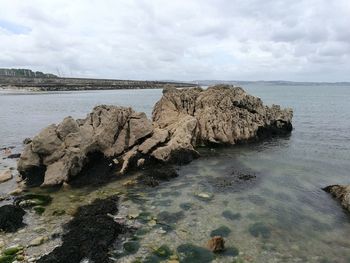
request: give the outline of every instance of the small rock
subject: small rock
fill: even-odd
[[[213,252],[220,252],[224,250],[225,248],[224,244],[225,244],[223,237],[219,236],[213,236],[207,243],[207,248]]]
[[[38,237],[34,239],[29,243],[29,246],[38,246],[43,244],[47,239],[47,237]]]
[[[6,170],[0,173],[0,183],[2,183],[12,179],[13,177],[11,170],[7,169],[9,170]]]
[[[21,194],[23,191],[23,189],[19,188],[17,188],[8,193],[10,195],[16,196]]]
[[[0,240],[0,249],[4,247],[5,246],[5,242],[2,240]]]
[[[211,200],[213,198],[213,194],[209,193],[202,192],[200,193],[196,193],[195,196],[202,200],[207,201]]]
[[[30,138],[26,138],[23,140],[23,144],[26,145],[32,142],[32,139]]]

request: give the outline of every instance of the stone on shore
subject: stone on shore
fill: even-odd
[[[12,179],[13,177],[12,173],[10,169],[7,169],[7,170],[0,172],[0,183],[2,183]]]
[[[350,212],[350,185],[333,185],[323,188],[323,190],[329,193],[333,196],[338,200],[340,201],[343,208]]]
[[[291,121],[293,114],[292,109],[283,109],[275,105],[271,107],[264,106],[261,100],[248,94],[241,88],[224,85],[219,85],[206,89],[196,88],[179,90],[170,88],[164,90],[162,98],[155,105],[153,111],[153,122],[147,118],[145,114],[136,112],[130,108],[102,105],[95,107],[91,113],[84,119],[75,120],[71,117],[67,117],[58,125],[53,124],[44,129],[27,144],[18,162],[18,170],[22,177],[28,185],[54,186],[69,182],[83,174],[84,168],[96,162],[96,155],[105,159],[99,159],[98,163],[106,163],[111,169],[105,172],[116,174],[124,174],[133,169],[140,169],[155,163],[168,163],[185,164],[200,156],[195,148],[202,145],[225,144],[234,144],[246,141],[261,139],[270,136],[290,133],[292,129]]]
[[[223,238],[224,237],[218,236],[213,236],[207,243],[207,247],[210,251],[214,252],[214,253],[223,251],[225,248],[225,242]]]

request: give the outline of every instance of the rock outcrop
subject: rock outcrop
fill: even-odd
[[[173,88],[168,88],[163,91],[163,96],[156,104],[153,111],[153,123],[148,119],[144,113],[138,113],[129,108],[102,105],[96,107],[85,119],[75,120],[71,117],[67,117],[58,125],[53,124],[44,129],[26,145],[18,163],[18,170],[24,179],[30,184],[40,184],[44,186],[56,185],[70,181],[81,173],[86,165],[92,160],[95,154],[102,154],[109,162],[116,174],[124,174],[131,168],[139,168],[155,162],[166,163],[188,163],[200,155],[194,148],[201,145],[222,144],[234,144],[277,134],[288,134],[292,129],[291,121],[293,113],[291,109],[283,109],[275,105],[271,107],[264,106],[260,99],[247,94],[242,88],[235,88],[230,86],[218,85],[205,90],[198,88],[180,90]]]
[[[329,193],[333,196],[338,200],[340,201],[343,208],[350,212],[350,185],[332,185],[324,188],[323,190]]]

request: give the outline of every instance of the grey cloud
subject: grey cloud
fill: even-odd
[[[0,67],[25,67],[57,73],[57,69],[67,76],[75,76],[144,79],[260,79],[319,80],[338,81],[349,80],[350,31],[346,28],[350,23],[350,5],[348,0],[327,1],[323,0],[265,0],[202,0],[184,1],[141,0],[101,1],[94,0],[60,1],[29,0],[24,2],[19,0],[0,0],[0,20],[6,20],[31,29],[30,31],[20,35],[9,34],[0,29]]]

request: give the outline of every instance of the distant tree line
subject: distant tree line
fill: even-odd
[[[12,69],[0,68],[0,76],[6,76],[19,77],[38,78],[57,78],[57,76],[53,74],[49,74],[38,71],[35,71],[35,72],[29,69]]]

